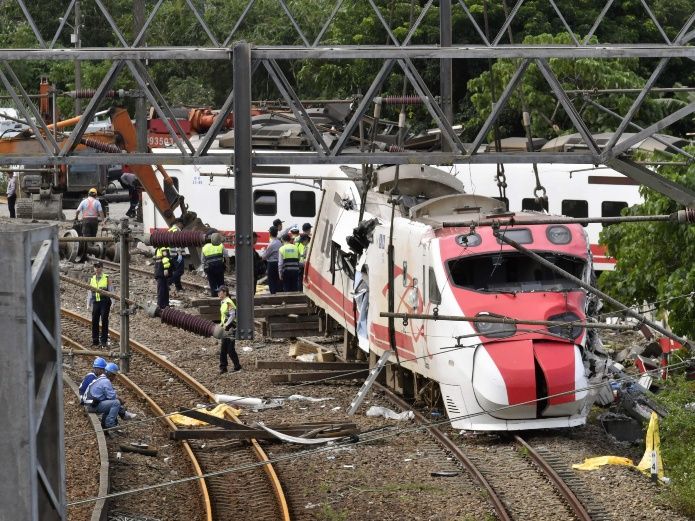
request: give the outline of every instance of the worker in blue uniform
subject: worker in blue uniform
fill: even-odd
[[[293,239],[288,233],[282,237],[283,244],[279,250],[279,257],[278,268],[284,291],[289,292],[298,291],[299,263],[299,252],[297,246],[294,244]]]
[[[168,247],[159,247],[156,251],[154,259],[154,273],[157,284],[157,304],[160,309],[164,309],[169,306],[169,277],[171,273],[171,260],[169,256],[169,252]]]
[[[87,389],[92,382],[97,378],[104,373],[107,363],[105,359],[101,357],[98,357],[94,360],[92,368],[93,370],[85,375],[79,387],[80,405],[86,405],[85,396]]]
[[[118,423],[118,417],[120,416],[125,419],[134,419],[137,415],[126,410],[124,403],[118,397],[112,383],[119,371],[118,365],[114,363],[107,363],[103,374],[94,379],[87,389],[85,400],[88,412],[93,412],[101,415],[101,426],[106,430],[108,435],[114,437],[115,433],[108,429],[113,429]]]

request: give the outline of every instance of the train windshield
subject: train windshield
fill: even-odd
[[[483,292],[515,292],[548,291],[565,291],[578,289],[577,285],[527,256],[516,252],[501,252],[484,255],[460,257],[447,261],[448,269],[452,280],[455,285],[466,289]],[[584,260],[571,256],[545,252],[535,252],[560,268],[581,279],[587,264]]]

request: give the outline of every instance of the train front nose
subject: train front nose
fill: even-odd
[[[474,355],[473,372],[473,388],[477,401],[491,416],[502,419],[524,419],[548,417],[570,416],[580,412],[587,397],[586,387],[587,383],[579,350],[574,344],[561,342],[536,340],[512,340],[499,342],[490,342],[477,347]]]

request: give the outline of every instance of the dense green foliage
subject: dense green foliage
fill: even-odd
[[[602,289],[629,306],[649,302],[656,302],[660,311],[668,313],[669,324],[675,333],[695,338],[695,305],[691,294],[695,289],[695,251],[689,247],[695,237],[695,227],[675,224],[668,222],[650,222],[646,223],[624,223],[608,226],[602,231],[600,241],[607,245],[609,254],[617,258],[616,270],[604,273],[599,280]],[[679,209],[677,203],[650,189],[641,187],[641,193],[645,203],[623,210],[629,215],[650,215],[669,214]],[[667,165],[660,167],[659,174],[691,189],[695,189],[695,164],[686,169]]]
[[[194,0],[194,4],[219,42],[245,40],[255,44],[302,44],[302,40],[276,0],[256,0],[243,24],[232,34],[236,21],[249,2],[242,0]],[[152,61],[148,67],[159,89],[175,104],[220,106],[231,88],[231,66],[229,62],[186,61]],[[377,60],[306,61],[291,59],[280,64],[302,98],[344,98],[364,93],[382,64]],[[566,87],[640,86],[656,65],[656,60],[628,61],[602,61],[580,60],[573,64],[559,61],[550,65]],[[456,123],[464,122],[464,139],[470,139],[490,107],[489,72],[491,64],[484,60],[463,60],[454,62],[454,102]],[[321,38],[320,44],[368,45],[389,43],[389,35],[367,0],[347,0]],[[154,18],[146,37],[147,45],[203,46],[212,44],[184,0],[166,0]],[[617,0],[595,32],[596,42],[664,42],[640,0]],[[526,0],[500,43],[528,41],[543,42],[569,42],[569,35],[559,16],[545,0]],[[532,66],[522,89],[531,109],[534,131],[540,136],[572,130],[562,110],[554,118],[554,97]],[[74,87],[73,62],[14,62],[18,76],[27,90],[35,92],[40,76],[46,76],[63,91]],[[17,3],[7,1],[0,12],[0,46],[5,47],[37,47],[34,36]],[[309,42],[314,42],[334,7],[335,0],[287,0],[287,4]],[[374,0],[396,38],[402,41],[427,4],[422,0]],[[82,47],[119,46],[118,39],[93,1],[82,0],[83,25]],[[555,0],[573,33],[587,35],[604,5],[605,0]],[[514,1],[467,0],[466,4],[483,32],[493,41]],[[648,4],[671,40],[675,37],[692,9],[692,0],[651,0]],[[44,39],[50,42],[68,2],[61,0],[38,0],[26,3]],[[480,44],[484,42],[460,5],[452,2],[453,44]],[[435,1],[410,39],[413,44],[437,44],[439,40],[439,8]],[[133,38],[133,0],[109,0],[103,2],[128,42]],[[659,85],[687,84],[695,78],[692,62],[674,59],[658,81]],[[277,99],[281,97],[262,67],[254,73],[254,99]],[[83,62],[83,87],[96,87],[110,64],[97,62]],[[502,119],[503,133],[520,135],[519,96],[515,97]],[[416,63],[433,94],[439,91],[438,61],[432,60]],[[382,94],[400,94],[403,89],[403,74],[397,66],[385,84]],[[647,121],[659,110],[671,111],[679,105],[648,102],[637,117]],[[630,96],[613,96],[600,99],[612,109],[623,113],[629,105]],[[613,126],[610,117],[589,112],[585,115],[597,131]],[[495,64],[496,94],[513,63]],[[411,112],[411,123],[420,127],[432,124],[423,109]],[[136,87],[127,70],[117,79],[119,88]],[[70,47],[70,27],[66,27],[56,46]],[[62,115],[71,116],[71,101],[61,101]],[[145,0],[147,15],[158,2]]]
[[[695,480],[692,475],[695,470],[695,450],[693,450],[693,440],[695,440],[695,411],[686,409],[684,405],[695,402],[695,381],[687,381],[683,376],[669,378],[665,390],[658,394],[658,400],[668,408],[668,416],[660,421],[660,435],[665,472],[666,476],[671,479],[671,485],[666,492],[669,502],[690,518],[695,518]]]

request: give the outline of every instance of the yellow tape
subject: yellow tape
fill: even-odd
[[[169,417],[176,424],[182,426],[208,426],[209,424],[205,422],[179,414],[176,414]],[[208,414],[223,419],[225,416],[225,411],[229,412],[235,416],[239,415],[241,411],[225,404],[220,404],[210,411],[202,411]]]

